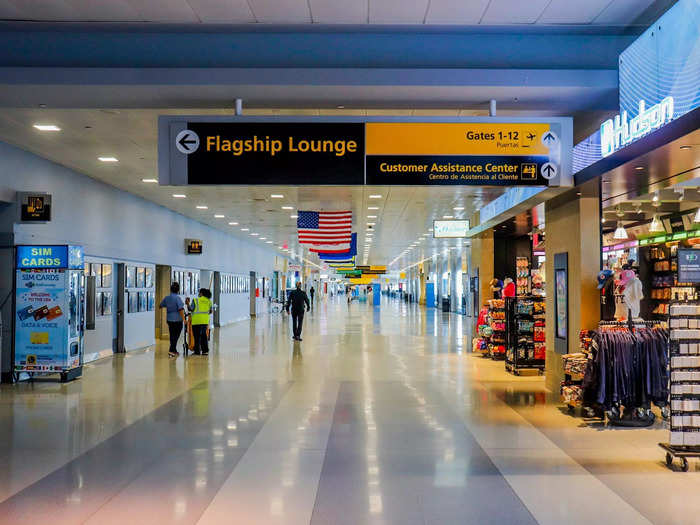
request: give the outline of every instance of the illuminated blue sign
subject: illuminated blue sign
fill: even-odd
[[[628,112],[624,111],[613,119],[609,119],[601,124],[600,133],[601,156],[606,157],[619,149],[666,124],[674,118],[674,97],[668,96],[657,104],[647,108],[644,100],[639,101],[637,115],[628,121]]]
[[[16,264],[17,269],[82,269],[84,263],[83,250],[81,246],[54,245],[17,245]]]

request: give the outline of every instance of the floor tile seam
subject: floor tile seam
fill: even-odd
[[[209,380],[204,380],[195,384],[190,388],[182,391],[180,394],[176,394],[171,398],[156,406],[150,411],[133,420],[131,423],[127,423],[115,429],[111,434],[107,435],[102,439],[71,455],[57,467],[25,486],[0,500],[0,505],[38,483],[55,472],[66,467],[67,465],[92,451],[125,430],[137,424],[152,414],[157,410],[172,402],[179,397],[183,396],[189,391],[207,382]]]
[[[194,521],[195,524],[199,523],[207,511],[228,482],[235,473],[236,469],[247,457],[263,433],[264,429],[277,413],[283,409],[288,396],[293,397],[293,393],[295,385],[305,386],[290,380],[286,391],[273,411],[269,415],[264,424],[248,446],[243,454],[241,454],[236,463],[222,483],[218,490],[212,496],[208,503]],[[323,466],[322,467],[316,487],[314,497],[314,507],[312,507],[312,513],[314,508]],[[330,438],[330,434],[332,427],[332,419],[326,438],[326,444]],[[262,451],[269,450],[277,450],[264,447],[260,447]],[[307,451],[301,447],[300,450]],[[319,452],[325,449],[320,448]],[[338,393],[336,392],[336,400]],[[327,451],[327,444],[325,450]]]
[[[577,476],[584,476],[588,479],[592,479],[596,481],[601,488],[605,488],[619,500],[647,523],[651,523],[648,517],[644,515],[616,491],[572,457],[563,449],[560,447],[542,431],[530,422],[521,414],[515,409],[499,398],[495,397],[491,404],[501,404],[503,408],[510,410],[520,421],[519,427],[524,427],[539,434],[538,438],[543,439],[551,445],[550,450],[556,450],[566,458],[580,470],[582,474],[573,474]],[[481,389],[483,392],[488,393],[488,389],[478,380],[474,380],[474,386]],[[508,474],[504,474],[501,469],[497,467],[499,471],[513,489],[515,491]],[[475,436],[475,437],[481,446],[481,441]],[[518,448],[519,451],[525,448]]]

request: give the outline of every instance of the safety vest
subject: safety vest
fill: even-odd
[[[202,296],[203,297],[198,297],[193,300],[195,307],[192,313],[191,319],[192,325],[209,325],[209,313],[211,309],[212,304],[210,300]]]

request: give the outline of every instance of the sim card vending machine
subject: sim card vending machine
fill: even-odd
[[[22,372],[48,374],[59,373],[62,381],[72,380],[82,375],[84,330],[84,286],[85,282],[83,250],[81,246],[57,245],[22,245],[16,247],[15,324],[14,351],[14,370],[16,375]]]

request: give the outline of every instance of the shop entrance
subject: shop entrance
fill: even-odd
[[[115,318],[114,334],[115,334],[113,346],[114,353],[125,353],[125,337],[126,293],[126,267],[124,263],[117,263],[116,267],[117,307]]]

